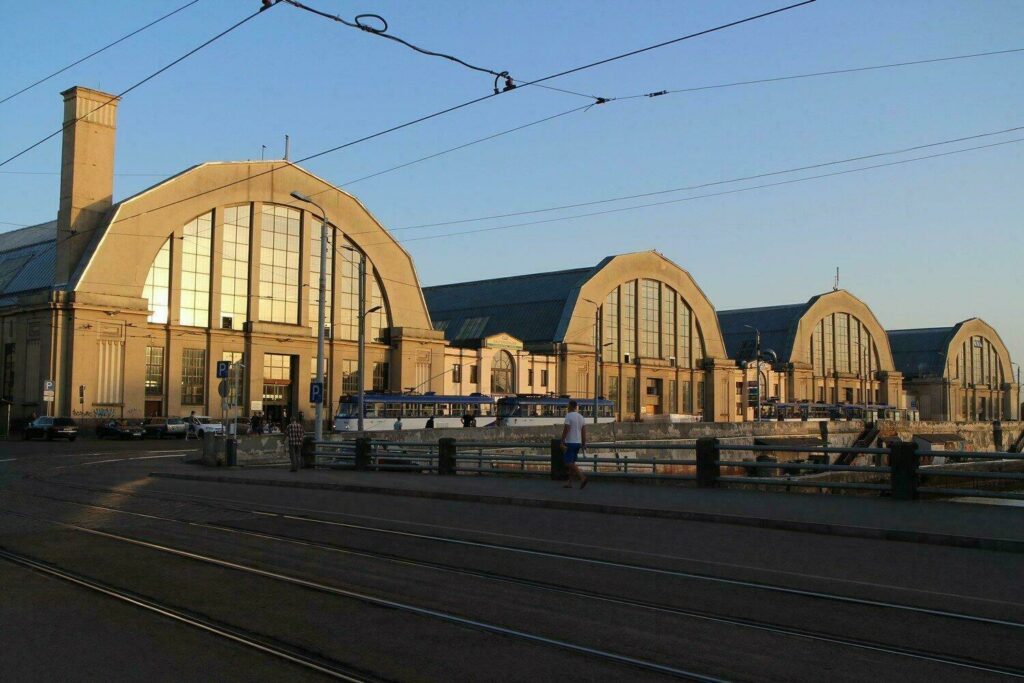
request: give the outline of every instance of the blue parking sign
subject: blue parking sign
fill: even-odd
[[[220,379],[225,379],[229,377],[229,374],[231,362],[229,361],[217,361],[216,368],[216,377]]]
[[[310,386],[310,404],[319,404],[323,403],[323,382],[311,381]]]

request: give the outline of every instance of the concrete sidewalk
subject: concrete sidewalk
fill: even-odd
[[[153,477],[240,484],[280,486],[494,504],[730,524],[802,532],[1016,552],[1024,552],[1024,508],[931,501],[903,502],[885,498],[697,488],[670,484],[631,483],[592,479],[585,490],[562,488],[561,483],[545,478],[461,475],[457,476],[390,472],[365,472],[313,469],[293,473],[277,468],[210,470],[183,463],[168,464],[165,470],[149,473]]]

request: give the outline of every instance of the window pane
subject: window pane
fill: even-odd
[[[212,226],[212,212],[195,219],[185,226],[183,231],[182,248],[181,294],[179,316],[181,325],[205,327],[209,326],[209,303],[210,285],[209,281]]]
[[[260,319],[271,322],[298,324],[298,290],[300,246],[299,239],[301,232],[300,220],[301,212],[292,208],[263,204],[261,214],[261,240],[260,297]],[[270,301],[270,306],[264,306],[264,301]]]

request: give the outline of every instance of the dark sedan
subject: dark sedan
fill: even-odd
[[[126,422],[110,421],[97,426],[97,437],[101,438],[105,437],[125,439],[137,438],[142,439],[144,432],[142,425],[131,425]]]
[[[57,438],[64,438],[74,442],[78,432],[77,425],[73,419],[57,417],[40,417],[28,424],[24,430],[24,439],[43,438],[50,440]]]

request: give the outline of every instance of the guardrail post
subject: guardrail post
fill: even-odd
[[[560,439],[552,439],[550,445],[550,454],[551,458],[550,465],[550,475],[552,480],[564,480],[568,479],[568,474],[564,464],[563,451]]]
[[[438,439],[438,474],[443,475],[455,475],[457,466],[456,461],[456,451],[457,453],[456,439],[448,437]]]
[[[1003,432],[1001,422],[1002,421],[996,420],[992,422],[993,434],[993,441],[996,451],[1003,451]]]
[[[355,452],[354,461],[355,469],[360,470],[365,470],[369,469],[371,454],[371,443],[369,438],[365,437],[360,437],[355,439]]]
[[[894,441],[891,445],[890,465],[891,469],[891,494],[893,499],[900,500],[915,500],[918,495],[918,463],[917,444],[913,442]]]
[[[717,485],[717,481],[720,475],[720,467],[717,463],[720,458],[719,442],[717,438],[705,437],[697,439],[696,446],[696,478],[698,487],[713,487]]]

